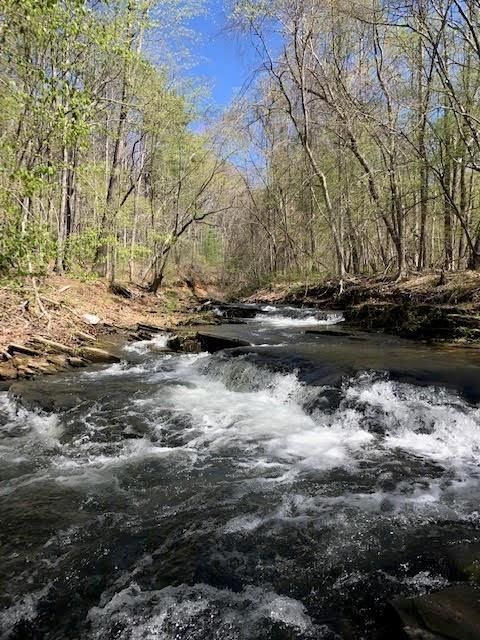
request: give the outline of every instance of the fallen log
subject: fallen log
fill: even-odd
[[[82,341],[91,342],[96,340],[96,337],[88,333],[78,330],[75,332],[75,336]]]
[[[109,289],[113,294],[127,299],[132,299],[134,296],[133,292],[126,286],[119,283],[111,283]]]
[[[139,332],[154,333],[161,333],[165,331],[165,329],[164,328],[153,325],[142,323],[138,323],[137,326],[137,331]]]
[[[48,350],[53,352],[62,354],[75,355],[75,349],[66,345],[44,338],[40,336],[36,336],[30,341],[35,344],[39,344],[43,346]]]
[[[42,355],[39,351],[21,344],[12,343],[7,347],[7,352],[12,355],[15,353],[19,353],[33,357]]]

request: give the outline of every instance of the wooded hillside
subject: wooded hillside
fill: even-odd
[[[249,33],[263,61],[252,118],[257,153],[262,155],[262,189],[251,192],[250,223],[263,238],[261,254],[253,254],[265,273],[318,271],[356,274],[388,271],[401,277],[407,272],[435,268],[450,270],[480,267],[479,168],[480,5],[477,0],[414,0],[410,2],[283,0],[276,2],[238,2],[235,14],[238,26]]]
[[[205,222],[211,215],[229,210],[236,198],[228,191],[229,177],[228,153],[223,151],[224,143],[214,128],[199,134],[191,126],[198,115],[194,87],[190,91],[178,80],[171,56],[179,56],[174,47],[183,36],[185,24],[197,9],[195,3],[138,1],[6,0],[1,3],[0,40],[0,151],[3,159],[0,180],[1,231],[0,272],[4,277],[39,276],[52,269],[84,276],[89,274],[142,281],[155,290],[160,286],[168,258],[182,259],[175,249],[178,238],[184,239],[184,249],[208,265],[217,258],[217,237],[208,226],[193,230],[194,223]]]
[[[77,276],[105,276],[110,280],[133,281],[157,291],[167,273],[212,277],[234,286],[264,283],[274,279],[303,279],[387,272],[395,277],[432,268],[448,271],[480,267],[479,169],[480,3],[476,0],[414,0],[410,2],[287,0],[239,0],[229,5],[231,34],[254,47],[258,63],[240,97],[221,116],[206,118],[198,84],[187,86],[179,62],[186,41],[189,21],[202,7],[196,2],[141,0],[1,0],[0,9],[0,275],[3,281],[40,277],[52,271]]]

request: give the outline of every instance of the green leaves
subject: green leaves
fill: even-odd
[[[3,209],[3,214],[0,220],[0,277],[10,276],[21,277],[29,275],[45,275],[49,265],[55,253],[55,243],[47,225],[37,220],[25,221],[16,209]]]
[[[203,186],[217,159],[206,136],[190,129],[203,98],[197,84],[193,91],[176,79],[178,69],[185,63],[186,37],[191,38],[189,20],[205,10],[205,0],[76,0],[2,0],[0,8],[0,185],[0,272],[11,277],[45,273],[53,267],[84,277],[95,263],[124,266],[136,260],[146,269],[154,251],[163,246],[177,255],[180,229],[213,206],[213,186],[224,189],[220,177],[207,188]],[[198,244],[200,251],[216,255],[215,240]]]

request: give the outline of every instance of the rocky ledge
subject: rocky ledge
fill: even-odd
[[[452,341],[467,344],[480,344],[480,310],[459,308],[458,306],[408,303],[409,302],[397,303],[366,302],[345,309],[344,313],[345,319],[349,325],[368,330],[380,330],[407,338],[437,341]]]
[[[109,340],[105,338],[99,340],[87,334],[77,336],[77,344],[73,346],[64,344],[39,336],[31,339],[25,344],[12,343],[0,355],[0,381],[4,387],[18,379],[26,379],[41,375],[55,374],[61,371],[87,366],[92,363],[111,363],[120,361],[120,357],[114,352],[118,351],[119,338]]]
[[[71,346],[39,336],[34,337],[23,344],[12,343],[0,355],[0,385],[7,389],[15,380],[29,379],[41,375],[48,375],[93,364],[119,362],[125,356],[121,348],[126,341],[150,340],[160,333],[170,334],[163,347],[157,347],[159,351],[193,353],[204,350],[212,353],[219,350],[250,346],[250,343],[240,339],[223,337],[207,331],[198,331],[191,322],[188,326],[172,328],[139,322],[133,329],[111,329],[110,333],[99,338],[83,332],[76,333],[76,344]]]

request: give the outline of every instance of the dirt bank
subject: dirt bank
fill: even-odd
[[[118,345],[143,328],[143,334],[159,329],[167,330],[200,322],[205,323],[214,321],[209,314],[192,313],[200,298],[207,294],[205,290],[193,291],[188,287],[180,285],[162,290],[158,295],[154,296],[137,287],[120,287],[113,290],[103,281],[84,282],[62,277],[51,277],[44,281],[36,292],[32,287],[3,287],[0,291],[0,380],[4,385],[18,378],[31,377],[40,373],[53,373],[69,367],[80,367],[92,362],[111,362],[117,360]]]
[[[400,282],[393,281],[383,276],[345,279],[341,287],[338,279],[315,284],[298,283],[286,285],[276,285],[257,292],[248,298],[248,302],[262,302],[270,304],[292,304],[344,310],[348,323],[363,329],[380,330],[410,338],[453,342],[475,346],[480,344],[480,272],[464,271],[450,274],[440,273],[412,276]]]

